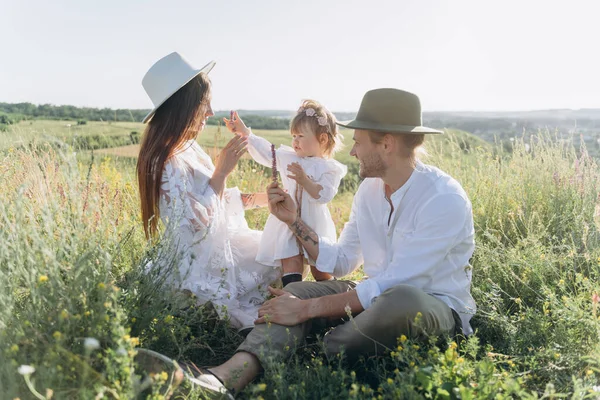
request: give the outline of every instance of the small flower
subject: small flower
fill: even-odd
[[[392,380],[394,379],[388,378],[387,381],[388,384],[393,384],[394,381]]]
[[[308,108],[305,110],[305,114],[310,117],[315,115],[316,113],[316,111],[312,108]]]
[[[53,333],[53,337],[57,340],[60,340],[62,336],[62,333],[58,331],[56,331]]]
[[[88,337],[84,339],[84,346],[86,350],[91,351],[98,349],[100,346],[100,345],[99,341],[95,338],[91,337]]]
[[[18,369],[18,373],[24,376],[27,376],[32,374],[35,372],[35,368],[33,366],[27,365],[21,365]]]
[[[160,374],[160,378],[162,381],[166,381],[168,378],[169,377],[167,372],[163,371]]]
[[[99,282],[101,283],[98,283],[97,287],[100,289],[105,289],[106,287],[106,286],[103,282]]]
[[[327,124],[327,118],[324,116],[322,116],[317,118],[318,124],[321,126],[326,126]]]
[[[267,387],[268,386],[264,383],[260,383],[262,384],[258,384],[257,387],[259,391],[265,391]]]
[[[173,316],[169,315],[165,317],[164,322],[168,324],[169,323],[173,321]]]
[[[47,275],[40,275],[38,279],[38,282],[41,283],[47,282],[49,278],[48,277]]]
[[[402,335],[401,335],[399,340],[400,340],[401,343],[404,343],[407,339],[407,338],[404,334]]]

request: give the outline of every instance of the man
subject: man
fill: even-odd
[[[475,310],[475,304],[470,294],[471,274],[469,260],[474,250],[474,228],[470,201],[459,183],[439,169],[421,163],[416,156],[425,134],[435,134],[443,132],[421,126],[421,103],[416,95],[396,89],[378,89],[366,92],[355,120],[339,125],[354,129],[354,144],[350,153],[360,162],[360,176],[364,178],[354,198],[350,217],[336,244],[320,238],[296,215],[296,207],[291,197],[274,183],[268,187],[269,209],[277,218],[288,224],[316,264],[318,270],[340,278],[349,274],[362,265],[368,278],[359,283],[341,280],[293,283],[281,290],[269,288],[274,297],[261,307],[255,327],[230,360],[208,371],[195,370],[197,384],[225,392],[222,381],[231,389],[240,390],[259,374],[265,357],[286,357],[292,352],[296,343],[301,343],[313,326],[339,321],[351,312],[354,321],[342,323],[325,335],[324,342],[327,355],[334,355],[344,350],[348,357],[377,354],[386,348],[393,348],[401,335],[416,339],[431,335],[471,333],[469,321]]]

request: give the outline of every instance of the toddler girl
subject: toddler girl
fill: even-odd
[[[335,226],[327,206],[337,192],[341,180],[347,172],[347,167],[332,158],[341,145],[340,135],[333,114],[318,102],[305,99],[291,123],[292,147],[282,145],[275,151],[276,167],[280,174],[282,185],[296,202],[299,216],[307,224],[321,237],[326,237],[332,241],[336,241],[336,233]],[[317,281],[331,279],[331,275],[320,272],[314,267],[314,261],[310,259],[287,225],[272,215],[268,216],[256,259],[260,263],[276,267],[281,266],[283,271],[282,279],[284,286],[292,282],[301,281],[304,268],[304,257],[308,258],[313,276]],[[236,134],[249,138],[248,152],[256,162],[268,167],[273,167],[273,156],[270,143],[265,139],[254,135],[239,117],[236,112],[232,112],[231,119],[223,118],[229,130]]]

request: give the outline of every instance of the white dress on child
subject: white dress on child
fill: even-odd
[[[276,151],[276,164],[283,188],[287,191],[296,202],[296,181],[288,177],[287,166],[291,163],[296,162],[300,164],[308,177],[313,181],[321,186],[320,197],[316,199],[303,189],[301,196],[301,219],[321,237],[326,237],[334,243],[337,239],[336,229],[327,205],[337,193],[340,182],[347,172],[347,167],[336,160],[316,157],[299,157],[291,147],[282,145]],[[287,225],[271,214],[267,220],[256,258],[257,262],[272,266],[281,266],[281,259],[288,258],[300,254],[299,246],[294,235]],[[249,137],[249,153],[256,162],[268,167],[272,167],[272,159],[271,144],[265,139],[251,133]],[[304,252],[304,256],[309,259],[308,253]]]
[[[211,301],[221,317],[228,317],[233,326],[239,328],[253,327],[260,306],[268,295],[267,286],[279,277],[280,272],[255,261],[262,232],[249,229],[244,214],[240,191],[236,188],[226,189],[222,198],[215,193],[209,183],[215,168],[209,156],[194,140],[187,141],[182,150],[171,157],[165,165],[161,182],[159,207],[161,218],[172,235],[180,258],[176,282],[180,289],[187,289],[197,296],[199,305]]]

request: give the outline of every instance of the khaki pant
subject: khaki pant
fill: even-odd
[[[366,356],[380,354],[387,348],[392,349],[397,346],[397,338],[404,335],[412,339],[422,339],[430,335],[455,334],[460,327],[460,320],[455,312],[443,302],[417,288],[407,285],[398,285],[387,290],[375,299],[371,307],[350,320],[318,318],[290,327],[273,324],[257,324],[238,349],[255,355],[263,363],[268,358],[283,358],[289,356],[296,348],[304,343],[304,338],[310,333],[322,332],[327,328],[336,327],[324,336],[325,350],[328,356],[336,355],[343,350],[350,360],[361,355]],[[321,282],[296,282],[288,285],[283,289],[302,299],[307,299],[342,293],[353,290],[356,284],[349,281],[325,281]],[[422,313],[419,323],[414,323],[418,312]]]

